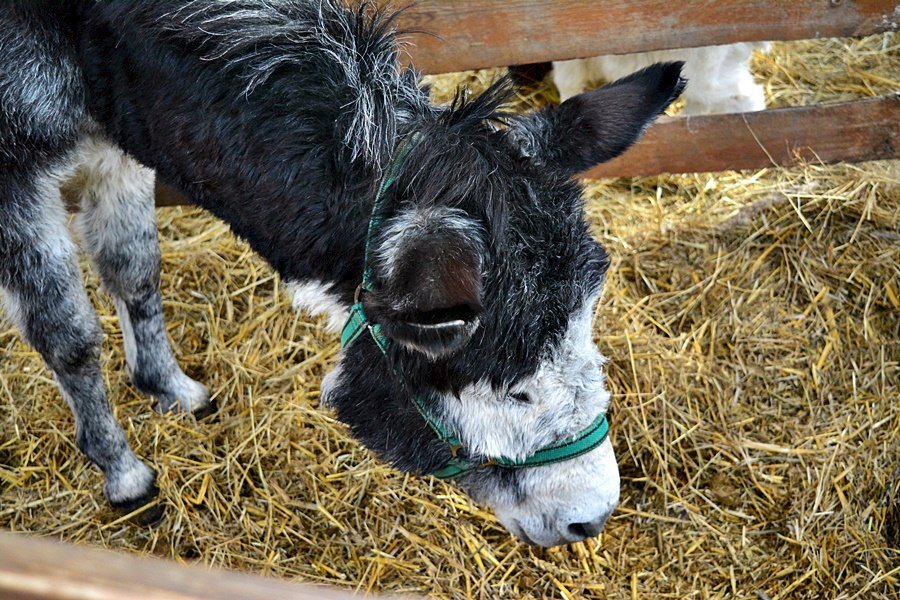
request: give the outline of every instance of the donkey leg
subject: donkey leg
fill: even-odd
[[[167,338],[160,293],[160,258],[154,202],[154,173],[105,141],[97,139],[89,142],[86,149],[86,162],[81,166],[86,184],[81,199],[81,210],[77,222],[81,236],[99,271],[105,287],[112,296],[123,332],[127,366],[133,382],[139,390],[156,398],[158,411],[165,412],[175,409],[205,414],[212,411],[209,392],[204,386],[185,375],[176,361]]]
[[[26,339],[41,355],[55,375],[63,396],[74,414],[77,444],[87,457],[102,470],[106,478],[105,493],[112,505],[125,509],[137,508],[156,497],[155,473],[137,458],[130,448],[123,431],[116,422],[106,398],[99,362],[102,335],[98,319],[89,302],[76,261],[76,250],[66,226],[66,216],[55,180],[49,176],[37,177],[0,172],[0,291],[9,314],[21,329]]]

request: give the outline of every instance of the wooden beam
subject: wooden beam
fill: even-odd
[[[787,166],[803,161],[828,163],[865,161],[900,157],[900,93],[862,100],[813,106],[774,109],[757,112],[696,117],[681,117],[664,120],[651,127],[641,141],[621,156],[585,172],[581,176],[593,178],[652,175],[665,172],[673,173],[755,169],[776,165]]]
[[[161,600],[334,600],[358,598],[351,593],[319,586],[293,584],[271,578],[184,565],[155,558],[147,558],[32,538],[20,534],[0,533],[0,597],[4,600]]]
[[[896,31],[900,25],[900,4],[895,0],[534,0],[416,0],[402,16],[399,27],[424,33],[408,34],[410,61],[424,73],[438,73],[490,67],[506,66],[601,55],[731,43],[742,41],[767,41],[860,36],[887,31]]]

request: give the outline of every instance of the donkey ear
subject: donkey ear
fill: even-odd
[[[571,175],[618,156],[634,143],[653,120],[680,95],[687,82],[681,76],[683,61],[655,64],[596,90],[575,96],[558,106],[553,106],[531,115],[513,127],[510,133],[525,155],[545,165]]]
[[[367,302],[366,309],[391,340],[434,358],[447,354],[461,347],[474,333],[482,313],[482,267],[484,252],[482,227],[459,209],[437,207],[405,209],[384,223],[375,242],[374,265],[378,286]]]

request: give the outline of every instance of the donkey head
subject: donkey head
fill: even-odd
[[[619,500],[619,477],[615,455],[603,428],[609,398],[601,368],[604,360],[592,341],[591,318],[610,260],[590,233],[584,217],[580,187],[570,179],[575,173],[621,154],[683,89],[679,63],[658,65],[554,107],[517,118],[497,113],[509,90],[500,83],[472,102],[461,100],[423,120],[401,141],[379,196],[368,241],[367,279],[340,363],[323,384],[323,396],[363,443],[404,471],[454,475],[475,500],[490,505],[506,528],[529,543],[551,546],[597,535]]]

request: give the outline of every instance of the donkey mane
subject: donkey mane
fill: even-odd
[[[171,42],[185,46],[202,59],[220,67],[223,72],[242,80],[244,93],[249,97],[257,90],[283,77],[316,77],[316,82],[297,86],[295,102],[306,105],[322,102],[341,108],[336,127],[352,161],[359,159],[376,168],[388,161],[397,136],[398,121],[404,109],[419,112],[426,110],[427,99],[415,83],[419,74],[401,71],[397,58],[398,43],[395,22],[399,11],[379,6],[368,0],[354,0],[350,6],[339,0],[318,0],[314,2],[298,2],[290,0],[224,0],[217,2],[194,0],[147,0],[129,3],[122,17]]]

